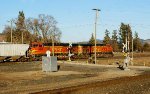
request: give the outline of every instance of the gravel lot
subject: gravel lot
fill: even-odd
[[[150,88],[150,76],[149,78],[150,72],[150,68],[145,68],[141,67],[141,68],[137,67],[133,67],[129,68],[132,70],[128,71],[125,71],[121,70],[115,66],[102,66],[98,65],[82,64],[76,64],[68,62],[63,63],[59,63],[57,64],[61,67],[60,68],[58,72],[50,72],[46,73],[41,71],[42,70],[41,66],[41,62],[28,62],[22,63],[16,62],[6,63],[1,63],[0,66],[0,93],[3,94],[14,94],[18,93],[25,94],[43,91],[50,90],[60,90],[63,88],[74,87],[78,87],[86,85],[92,86],[94,82],[95,83],[100,83],[96,86],[90,87],[88,90],[94,90],[95,92],[91,91],[85,93],[92,94],[120,94],[125,93],[122,94],[130,94],[134,92],[136,92],[133,94],[141,94],[141,93],[141,89],[143,91],[142,93],[145,94],[149,94]],[[77,92],[72,91],[68,93],[77,94],[83,94],[83,92],[88,91],[84,89],[87,87],[85,86],[86,87],[82,89],[78,89]],[[130,89],[132,90],[133,88],[133,92],[129,93]],[[131,77],[138,77],[135,80]],[[131,82],[134,84],[126,84]],[[137,76],[139,75],[144,75],[142,76]],[[65,93],[63,94],[69,94],[67,93],[63,92]],[[47,93],[43,93],[41,94],[45,94]],[[59,94],[61,94],[60,91]],[[101,87],[103,88],[98,88]]]

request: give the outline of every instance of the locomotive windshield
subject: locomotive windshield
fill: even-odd
[[[36,43],[38,42],[30,44],[30,47],[34,47],[32,48],[39,47],[43,47],[42,43]]]
[[[33,44],[32,47],[37,47],[39,45],[37,44]]]

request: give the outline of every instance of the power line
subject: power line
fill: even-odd
[[[60,28],[71,28],[82,27],[93,26],[93,24],[77,24],[75,25],[60,25]],[[141,27],[150,28],[150,25],[138,24],[133,24],[135,25],[129,24],[131,27]],[[117,26],[115,27],[120,27],[120,25],[116,25],[106,24],[96,24],[99,26],[108,26],[112,27]]]

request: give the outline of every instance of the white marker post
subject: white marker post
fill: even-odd
[[[71,51],[72,44],[73,43],[69,42],[69,49],[68,47],[69,52],[68,57],[69,55],[69,60],[67,61],[71,61],[70,57],[74,54],[71,54],[70,49]]]
[[[127,70],[131,70],[129,69],[128,68],[130,60],[129,54],[128,50],[129,52],[129,43],[128,42],[130,41],[128,41],[126,36],[126,43],[124,44],[123,42],[123,51],[122,51],[125,55],[124,63],[123,67],[125,71]]]
[[[47,57],[50,57],[51,52],[48,50],[46,52]]]

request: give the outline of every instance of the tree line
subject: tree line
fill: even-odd
[[[36,42],[40,41],[41,42],[47,42],[52,43],[52,41],[56,43],[59,43],[62,34],[60,30],[57,26],[57,22],[54,18],[54,17],[50,15],[40,14],[39,14],[37,18],[26,18],[24,13],[23,11],[19,11],[18,17],[9,21],[10,23],[11,21],[11,26],[10,24],[5,26],[5,28],[2,33],[5,35],[6,39],[7,42],[18,43],[25,43]],[[133,47],[134,51],[150,51],[150,45],[147,43],[142,44],[137,32],[133,35],[131,28],[132,27],[128,24],[121,23],[119,30],[113,30],[112,35],[111,37],[110,34],[109,30],[106,29],[105,31],[105,35],[103,41],[104,44],[111,44],[115,52],[117,51],[121,51],[123,45],[121,44],[126,42],[126,38],[128,38],[130,46],[129,49],[131,52],[132,48],[132,38],[133,40]],[[93,33],[89,41],[90,44],[94,44],[95,43],[95,39]],[[11,35],[12,33],[12,37],[11,39]]]
[[[150,45],[148,43],[144,43],[144,45],[139,37],[137,32],[134,33],[134,36],[131,29],[131,26],[128,24],[121,23],[120,27],[118,31],[117,30],[113,30],[112,35],[111,37],[110,34],[109,30],[106,29],[105,31],[105,35],[102,43],[105,44],[111,44],[113,48],[114,52],[118,52],[122,51],[123,43],[126,43],[127,38],[129,42],[129,51],[132,51],[132,41],[133,43],[133,51],[143,52],[144,51],[150,51]],[[95,41],[94,43],[95,39],[93,33],[89,41],[89,43],[94,45]]]
[[[6,25],[5,28],[2,33],[6,36],[6,40],[7,42],[11,42],[12,40],[12,43],[29,43],[33,41],[50,42],[54,41],[56,44],[56,42],[60,42],[61,32],[57,26],[57,21],[54,19],[55,18],[49,15],[41,14],[38,15],[38,18],[25,18],[25,15],[23,11],[19,11],[19,14],[17,18],[15,19],[10,20],[9,22],[11,22],[11,25]],[[10,35],[12,34],[12,39]]]

